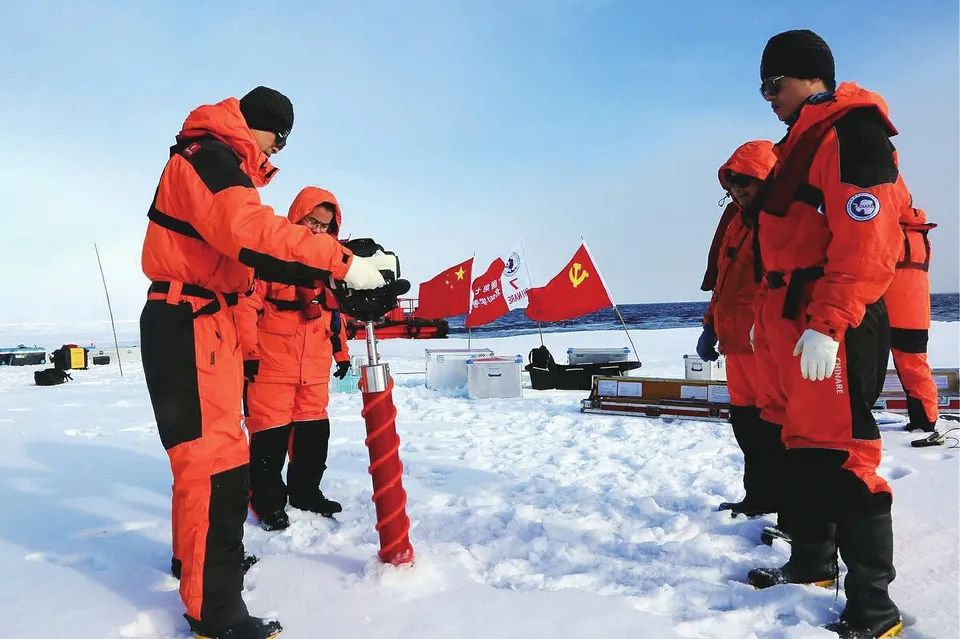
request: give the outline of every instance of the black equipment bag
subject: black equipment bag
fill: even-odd
[[[621,376],[627,371],[641,367],[641,362],[616,362],[600,364],[562,365],[556,364],[551,353],[544,345],[529,351],[529,363],[524,368],[530,375],[532,388],[539,390],[557,389],[562,390],[591,390],[594,376]]]
[[[50,368],[34,372],[35,383],[39,386],[50,386],[62,384],[69,380],[73,380],[69,373],[54,368]]]

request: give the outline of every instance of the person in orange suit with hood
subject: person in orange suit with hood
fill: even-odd
[[[786,504],[790,511],[791,555],[786,564],[778,568],[760,568],[750,571],[747,582],[759,589],[786,583],[831,584],[837,577],[837,550],[848,568],[844,583],[846,606],[838,621],[825,626],[843,639],[878,639],[896,636],[903,626],[898,608],[889,596],[889,583],[894,579],[891,487],[877,472],[881,457],[880,433],[871,411],[882,390],[890,348],[890,329],[884,296],[893,279],[904,238],[899,218],[910,197],[900,178],[896,153],[890,138],[896,134],[883,98],[850,82],[836,85],[833,54],[822,38],[808,30],[794,30],[771,37],[763,51],[760,71],[761,94],[790,129],[778,146],[778,160],[757,203],[758,237],[764,285],[755,331],[756,356],[776,365],[773,407],[782,407]]]
[[[754,274],[753,222],[744,216],[744,210],[754,199],[776,160],[772,141],[758,140],[742,144],[718,170],[719,183],[732,199],[723,212],[710,249],[707,271],[700,289],[714,291],[703,321],[703,331],[697,345],[697,353],[704,361],[715,361],[721,353],[725,355],[730,406],[730,419],[735,438],[744,455],[744,498],[741,502],[721,504],[720,509],[751,516],[778,511],[780,498],[779,491],[783,449],[780,439],[781,426],[761,419],[759,406],[766,404],[758,387],[758,374],[749,334],[755,318],[760,288]]]
[[[351,366],[344,321],[325,286],[307,287],[257,280],[250,294],[240,299],[235,311],[244,361],[246,425],[250,434],[251,478],[251,507],[266,530],[282,530],[290,524],[285,509],[288,498],[292,507],[330,516],[342,510],[340,504],[325,497],[319,487],[326,465],[330,428],[327,411],[332,360],[337,362],[336,377],[343,379]],[[337,237],[343,219],[336,197],[327,190],[309,186],[301,191],[290,206],[288,220],[315,233]],[[281,472],[288,453],[287,484],[283,482]]]
[[[274,214],[273,209],[261,203],[257,189],[267,184],[276,172],[268,158],[283,148],[294,123],[291,100],[276,90],[260,86],[243,96],[199,107],[189,114],[172,148],[148,212],[148,223],[142,253],[142,270],[151,281],[140,321],[142,365],[161,441],[169,457],[173,478],[172,520],[173,570],[180,578],[180,594],[191,630],[199,637],[214,639],[264,639],[279,634],[280,623],[250,616],[242,598],[244,560],[243,527],[247,514],[249,479],[249,450],[240,412],[244,371],[232,305],[254,285],[254,268],[261,279],[308,287],[335,278],[355,290],[385,287],[385,280],[373,262],[353,255],[330,234],[317,235]]]
[[[885,295],[891,325],[891,351],[896,371],[907,398],[908,422],[904,429],[934,432],[939,415],[938,390],[927,360],[927,347],[930,323],[930,289],[929,270],[931,259],[931,246],[928,232],[937,226],[928,222],[924,210],[914,207],[912,202],[901,213],[901,226],[904,236],[900,257],[897,263],[895,275]]]

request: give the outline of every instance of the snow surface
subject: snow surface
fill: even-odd
[[[396,395],[416,564],[403,570],[379,565],[359,394],[333,394],[331,455],[323,489],[346,508],[336,522],[291,509],[291,528],[270,534],[248,520],[245,545],[262,559],[247,575],[245,598],[253,613],[281,618],[285,638],[569,638],[592,637],[772,638],[833,637],[817,627],[834,619],[844,605],[832,590],[791,585],[758,592],[740,582],[752,566],[782,564],[788,553],[787,545],[762,546],[757,537],[769,520],[734,519],[714,509],[722,501],[741,497],[742,460],[728,424],[580,414],[581,391],[525,391],[523,399],[469,401],[463,392],[433,392],[423,388],[423,348],[465,348],[465,340],[382,342],[382,355],[398,373]],[[31,368],[0,367],[0,609],[6,636],[37,638],[187,638],[176,581],[168,575],[170,477],[138,361],[125,358],[123,379],[114,365],[73,372],[73,382],[53,388],[34,387]],[[881,473],[893,482],[897,577],[891,589],[908,622],[905,639],[958,637],[958,449],[912,449],[898,422],[882,425],[885,449]],[[697,329],[632,331],[644,363],[641,374],[683,376],[682,353],[693,351]],[[623,332],[548,333],[545,341],[559,359],[569,346],[623,346]],[[958,323],[935,323],[931,336],[931,361],[938,366],[958,365]],[[2,344],[60,337],[84,343],[95,337],[75,334],[83,327],[44,327],[36,336],[19,327],[0,327]],[[540,341],[534,335],[472,341],[501,355],[525,354]]]

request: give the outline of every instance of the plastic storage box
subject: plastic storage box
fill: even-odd
[[[519,355],[514,357],[489,357],[466,360],[467,378],[467,394],[470,399],[503,398],[517,398],[522,397],[522,384],[521,371],[524,360]]]
[[[491,349],[425,349],[426,369],[426,388],[433,390],[439,390],[464,388],[467,384],[467,369],[466,362],[471,359],[490,358],[495,355]]]
[[[619,348],[568,348],[567,352],[569,365],[597,364],[602,364],[614,362],[623,362],[628,360],[631,352],[629,348],[625,347]]]
[[[705,362],[695,355],[684,355],[685,369],[685,379],[692,380],[717,380],[726,381],[726,375],[725,360],[722,356],[717,360],[713,362]]]

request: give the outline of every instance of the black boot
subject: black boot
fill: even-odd
[[[238,624],[223,628],[215,629],[209,629],[201,622],[190,621],[191,630],[195,633],[197,639],[271,639],[278,636],[282,630],[280,623],[274,620],[270,621],[251,616]]]
[[[317,491],[317,493],[304,499],[297,500],[291,499],[291,505],[296,508],[329,517],[342,511],[342,505],[338,502],[326,498],[321,491]]]
[[[761,532],[760,540],[764,545],[772,546],[775,540],[779,539],[790,544],[792,540],[789,532],[779,526],[766,526]]]
[[[760,568],[749,571],[747,582],[756,588],[761,589],[788,583],[816,585],[826,587],[832,586],[837,579],[838,571],[836,555],[835,528],[832,523],[824,522],[805,522],[803,526],[795,526],[791,547],[790,559],[781,568]]]
[[[772,506],[750,501],[746,498],[739,502],[722,502],[717,509],[719,511],[729,511],[732,517],[743,515],[749,518],[757,517],[775,512]]]
[[[892,619],[888,622],[873,626],[868,627],[855,625],[843,620],[825,625],[825,629],[838,634],[839,639],[888,639],[898,636],[903,629],[903,624],[898,614],[897,619]]]
[[[291,460],[288,468],[287,477],[291,506],[326,516],[331,516],[342,511],[342,506],[337,502],[325,498],[319,487],[325,470],[330,432],[330,424],[328,419],[299,422],[293,423],[293,437]]]
[[[899,611],[888,595],[888,584],[894,579],[892,521],[888,501],[886,507],[879,512],[851,514],[840,521],[838,527],[838,542],[841,555],[848,568],[844,584],[847,603],[839,623],[827,627],[849,639],[892,637],[902,625]]]
[[[781,506],[777,514],[777,525],[765,527],[761,532],[761,542],[769,546],[773,545],[774,540],[779,539],[791,543],[792,539],[791,532],[791,519],[798,516],[791,512],[788,506],[788,500],[781,498]]]
[[[289,527],[290,524],[288,516],[285,511],[281,509],[264,515],[260,515],[259,518],[262,529],[269,531],[276,531],[283,530]]]
[[[745,496],[741,502],[720,504],[719,510],[730,510],[733,515],[743,514],[750,517],[776,512],[779,501],[780,474],[782,470],[781,456],[784,449],[780,440],[780,427],[761,419],[759,409],[753,406],[731,406],[730,417],[734,435],[744,455],[744,470],[743,481]]]
[[[908,423],[904,428],[908,433],[917,430],[921,430],[924,432],[934,432],[936,425],[935,421],[931,422],[927,415],[922,403],[917,399],[908,395],[907,400]]]
[[[263,521],[282,511],[287,502],[287,488],[283,481],[282,472],[289,448],[290,432],[290,425],[258,431],[250,436],[250,503],[255,514]]]

